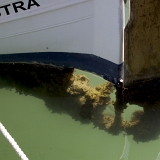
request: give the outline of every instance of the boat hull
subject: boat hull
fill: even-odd
[[[46,0],[48,1],[40,0],[25,0],[7,3],[2,0],[0,2],[0,11],[1,15],[0,20],[0,26],[1,30],[0,35],[0,61],[3,62],[7,61],[14,62],[22,62],[33,61],[58,65],[62,65],[66,67],[70,66],[84,70],[91,71],[115,83],[117,82],[121,75],[119,67],[122,66],[123,60],[123,6],[123,1],[111,0],[113,1],[99,0]]]

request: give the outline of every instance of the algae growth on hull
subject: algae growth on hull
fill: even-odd
[[[159,146],[160,142],[158,139],[160,132],[159,128],[160,124],[158,106],[151,107],[143,111],[143,108],[138,106],[127,104],[127,107],[119,118],[116,118],[114,108],[115,100],[115,92],[113,84],[106,82],[97,76],[79,70],[75,72],[72,68],[65,68],[48,65],[38,64],[29,64],[24,63],[20,64],[0,64],[0,77],[1,101],[0,106],[1,120],[12,135],[25,152],[28,157],[32,159],[65,159],[69,160],[80,159],[86,160],[91,159],[97,160],[102,159],[128,159],[132,160],[139,159],[144,159],[148,160],[155,159],[159,153]],[[8,152],[10,156],[13,152],[11,146],[7,147],[6,146],[2,135],[0,138],[2,150],[0,150],[0,154],[3,157],[9,157]],[[154,146],[155,150],[151,150]],[[142,147],[144,152],[141,151]],[[130,101],[131,103],[135,101]]]
[[[22,63],[0,63],[0,88],[15,88],[18,93],[28,95],[32,95],[36,97],[42,98],[45,102],[47,107],[53,112],[66,113],[70,115],[73,119],[81,121],[83,123],[87,123],[92,120],[96,126],[100,126],[104,128],[103,121],[102,112],[106,109],[106,105],[110,103],[110,94],[114,91],[114,87],[112,83],[107,82],[96,87],[89,86],[89,80],[86,76],[77,74],[73,74],[75,69],[69,68],[57,67],[52,65],[48,65],[33,63],[34,64]],[[53,103],[51,97],[63,97],[63,102],[67,104],[64,108],[53,107],[51,104]],[[97,119],[97,117],[101,118],[98,121]],[[101,119],[101,124],[98,122]],[[63,104],[58,106],[64,106]]]
[[[158,107],[143,111],[135,111],[132,115],[130,121],[127,121],[121,117],[114,116],[114,105],[117,102],[112,102],[111,95],[114,90],[114,86],[112,83],[108,82],[101,84],[96,87],[94,87],[89,84],[89,79],[85,75],[81,74],[74,74],[74,68],[68,68],[58,67],[51,65],[47,65],[35,63],[31,64],[25,63],[0,63],[0,88],[6,88],[10,89],[15,88],[19,94],[31,95],[38,98],[43,99],[48,109],[55,113],[66,114],[70,115],[73,119],[82,123],[93,123],[97,127],[110,133],[114,135],[118,135],[122,131],[126,132],[126,134],[134,136],[135,141],[149,141],[158,138],[160,132],[160,128],[158,127],[160,123]],[[105,111],[106,107],[112,107],[112,115]],[[55,98],[53,101],[52,97],[57,97],[57,101],[55,102],[60,105],[54,106]],[[58,101],[58,97],[63,97],[63,101]],[[130,97],[128,95],[128,100]]]

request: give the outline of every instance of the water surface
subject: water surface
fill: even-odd
[[[118,135],[114,135],[105,131],[95,126],[92,122],[84,123],[74,118],[69,114],[67,112],[61,111],[62,105],[65,106],[71,100],[66,97],[48,97],[38,98],[33,96],[16,93],[15,89],[0,88],[0,120],[11,135],[12,135],[29,159],[38,160],[50,160],[55,159],[60,160],[64,159],[69,160],[107,160],[105,159],[114,160],[122,159],[127,160],[142,160],[140,159],[150,160],[159,159],[160,145],[160,141],[159,139],[146,142],[137,142],[134,140],[132,135],[126,135],[124,131],[120,132]],[[0,133],[0,159],[11,160],[18,160],[19,158],[6,139]],[[102,78],[86,72],[78,71],[76,73],[84,74],[90,79],[90,85],[95,86],[105,82]],[[142,110],[142,107],[131,105],[124,111],[123,118],[129,121],[132,113],[136,110]],[[112,104],[109,104],[104,112],[114,116],[114,108]],[[48,105],[45,100],[48,98],[51,106],[56,108],[54,112],[48,108]],[[114,101],[115,99],[115,95],[114,92],[111,96]]]

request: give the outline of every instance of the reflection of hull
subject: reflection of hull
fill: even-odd
[[[26,61],[30,62],[34,61],[59,65],[70,66],[90,71],[106,77],[106,78],[113,82],[117,82],[119,75],[119,69],[122,63],[122,30],[123,32],[122,16],[123,6],[122,1],[112,0],[113,1],[100,0],[29,0],[15,1],[7,3],[0,0],[0,11],[1,15],[0,20],[0,26],[1,30],[0,35],[0,54],[0,62],[10,61],[14,62]]]

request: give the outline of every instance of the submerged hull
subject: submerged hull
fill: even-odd
[[[110,1],[102,0],[30,0],[26,0],[9,2],[5,2],[5,0],[0,0],[0,26],[1,30],[0,35],[0,62],[36,62],[48,64],[61,65],[67,67],[73,67],[95,73],[116,84],[121,75],[121,67],[123,63],[123,49],[122,45],[123,39],[123,0],[108,0]]]

